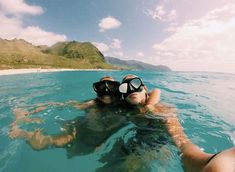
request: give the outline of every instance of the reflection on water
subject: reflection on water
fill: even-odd
[[[92,143],[96,143],[94,148],[82,155],[71,155],[71,149],[74,154],[76,152],[72,149],[86,149],[83,147],[77,147],[73,145],[66,149],[49,149],[41,151],[34,151],[24,140],[10,140],[7,135],[10,123],[14,120],[13,109],[18,108],[31,108],[40,103],[51,102],[65,102],[71,100],[77,100],[81,101],[94,98],[95,94],[91,86],[93,82],[105,75],[110,75],[120,81],[125,74],[133,73],[141,77],[150,90],[155,87],[162,89],[162,101],[176,106],[178,115],[186,133],[193,142],[208,152],[215,153],[235,145],[235,121],[233,104],[235,101],[235,75],[230,74],[212,73],[201,73],[171,72],[167,73],[149,72],[112,71],[92,72],[67,72],[32,74],[26,74],[18,76],[0,76],[0,171],[16,172],[20,166],[22,171],[33,171],[37,172],[42,171],[81,171],[85,172],[98,171],[110,171],[116,166],[117,169],[129,168],[129,170],[141,169],[143,171],[183,171],[181,164],[179,155],[176,148],[168,139],[164,132],[158,131],[159,135],[152,135],[151,131],[145,130],[134,122],[139,119],[123,120],[113,113],[109,114],[107,109],[100,113],[89,113],[69,107],[63,107],[51,106],[47,109],[39,113],[36,113],[34,117],[39,117],[44,119],[46,123],[40,124],[23,124],[21,127],[30,131],[36,128],[44,128],[44,133],[53,134],[60,132],[63,128],[66,121],[74,121],[74,119],[79,119],[84,122],[85,127],[80,126],[81,135],[79,137],[83,146]],[[149,145],[142,140],[151,140]]]

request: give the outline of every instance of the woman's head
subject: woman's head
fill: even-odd
[[[96,90],[97,95],[97,99],[101,101],[102,103],[106,104],[110,104],[114,102],[119,96],[118,88],[120,84],[119,82],[114,80],[113,78],[109,76],[105,76],[100,79],[101,80],[93,84],[93,88],[95,92]]]
[[[122,94],[125,101],[133,105],[144,104],[147,98],[147,89],[144,85],[142,81],[139,77],[135,75],[131,75],[129,74],[124,77],[120,86],[119,87],[119,92]]]

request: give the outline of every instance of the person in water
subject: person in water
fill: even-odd
[[[120,96],[118,90],[120,83],[120,82],[114,80],[112,77],[108,76],[105,76],[101,78],[100,79],[98,82],[93,83],[93,88],[96,93],[97,93],[97,97],[94,99],[90,100],[80,103],[77,101],[69,101],[68,104],[75,107],[79,109],[85,109],[89,108],[93,106],[100,105],[115,105],[119,102]]]
[[[184,132],[182,127],[178,119],[174,109],[163,105],[159,103],[152,109],[152,116],[158,118],[156,119],[161,119],[167,132],[171,137],[171,138],[180,151],[181,152],[181,156],[184,166],[185,171],[192,172],[235,172],[235,148],[228,149],[216,154],[210,154],[203,151],[196,145],[192,143]],[[145,90],[137,89],[133,81],[137,77],[133,75],[129,75],[124,78],[122,83],[119,87],[120,92],[124,94],[124,98],[126,102],[134,106],[138,105],[139,106],[144,106],[147,96]]]
[[[102,78],[101,78],[99,82],[93,84],[94,89],[97,93],[96,99],[90,100],[83,103],[73,102],[64,103],[60,103],[54,102],[48,104],[51,105],[55,105],[64,106],[68,104],[80,109],[89,110],[85,116],[78,119],[73,120],[69,121],[65,124],[64,124],[68,131],[67,132],[52,136],[47,136],[42,133],[40,129],[30,132],[23,130],[19,128],[19,124],[27,122],[35,122],[39,123],[42,122],[42,119],[34,118],[29,118],[29,114],[37,113],[48,108],[44,105],[28,112],[26,110],[18,109],[13,110],[17,119],[12,123],[9,135],[12,138],[25,138],[32,147],[37,150],[46,148],[50,146],[61,147],[71,142],[77,138],[79,133],[84,133],[81,131],[77,132],[78,129],[76,125],[80,119],[79,126],[81,130],[85,128],[85,123],[88,123],[87,126],[90,124],[88,122],[92,123],[93,118],[95,118],[94,115],[97,111],[103,107],[110,105],[114,105],[119,98],[118,89],[120,83],[116,81],[111,77],[107,76]],[[70,123],[76,123],[73,125]],[[97,123],[94,124],[98,125]],[[73,128],[70,127],[73,126]]]
[[[132,137],[128,138],[119,138],[113,146],[111,151],[101,157],[100,162],[104,163],[104,166],[100,167],[97,172],[120,171],[124,172],[131,171],[151,171],[151,162],[157,159],[160,151],[168,151],[162,147],[167,144],[168,140],[166,136],[165,130],[161,127],[162,123],[159,119],[152,118],[150,115],[155,109],[155,104],[161,112],[169,110],[158,103],[149,103],[149,99],[152,95],[148,93],[148,90],[141,79],[134,75],[128,75],[123,78],[122,82],[119,87],[119,91],[121,94],[123,109],[125,109],[125,113],[127,120],[135,125],[124,135],[130,135],[129,132],[134,133]],[[144,108],[148,105],[148,109]]]
[[[16,121],[13,122],[9,136],[12,138],[25,138],[32,147],[37,150],[46,148],[52,146],[59,147],[63,147],[69,143],[73,143],[73,145],[76,145],[76,140],[79,139],[85,142],[83,145],[89,145],[89,141],[85,143],[88,137],[85,131],[87,131],[87,126],[93,135],[102,135],[99,139],[90,138],[90,143],[93,147],[97,147],[115,131],[122,126],[124,119],[120,116],[114,116],[110,115],[116,110],[121,110],[119,109],[114,109],[119,101],[120,96],[118,90],[120,83],[116,81],[111,77],[107,76],[100,79],[100,81],[93,84],[93,87],[97,94],[97,98],[83,103],[69,102],[69,104],[75,107],[80,109],[89,110],[89,115],[87,115],[83,118],[76,119],[71,121],[66,124],[69,131],[65,133],[53,136],[45,135],[38,128],[36,131],[30,132],[21,129],[17,126],[20,122],[17,117],[20,113],[16,113]],[[151,103],[158,102],[160,97],[160,92],[155,88],[151,93],[151,95],[148,100],[149,103],[147,105],[144,109],[151,108]],[[103,120],[102,114],[107,114],[105,120]],[[97,130],[97,126],[100,134],[95,133]],[[50,103],[53,105],[58,105],[58,103]],[[110,122],[111,118],[113,122],[112,126]],[[44,107],[38,110],[43,110],[46,108]],[[71,123],[75,123],[75,125],[71,125]],[[61,102],[59,105],[63,105]],[[23,117],[27,119],[27,116]],[[107,133],[101,133],[105,131]],[[94,141],[98,141],[95,144]],[[27,114],[32,114],[30,113],[24,113]],[[112,113],[107,113],[111,111]],[[75,148],[70,145],[70,147]],[[73,128],[70,127],[73,126]]]

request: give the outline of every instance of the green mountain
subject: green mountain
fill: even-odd
[[[89,69],[93,68],[98,69],[110,69],[114,67],[105,62],[103,54],[94,46],[88,42],[82,43],[74,41],[68,42],[61,42],[54,45],[50,47],[44,46],[35,46],[30,43],[26,42],[25,40],[21,39],[8,40],[0,39],[0,69],[19,68],[39,68],[37,67],[46,68],[66,68]]]
[[[134,60],[121,60],[117,58],[111,57],[105,57],[106,62],[117,67],[126,69],[139,70],[149,70],[160,71],[167,72],[172,70],[168,67],[163,65],[153,65],[149,64]]]
[[[91,63],[93,64],[103,62],[101,63],[105,63],[104,57],[102,53],[94,46],[89,42],[80,43],[75,41],[70,41],[72,42],[61,42],[57,43],[51,47],[43,51],[43,52],[60,56],[62,56],[66,57],[70,59],[78,59],[82,60],[86,59],[87,60]]]

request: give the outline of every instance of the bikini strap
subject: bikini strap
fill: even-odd
[[[216,156],[221,152],[219,152],[213,155],[207,160],[207,164]]]

